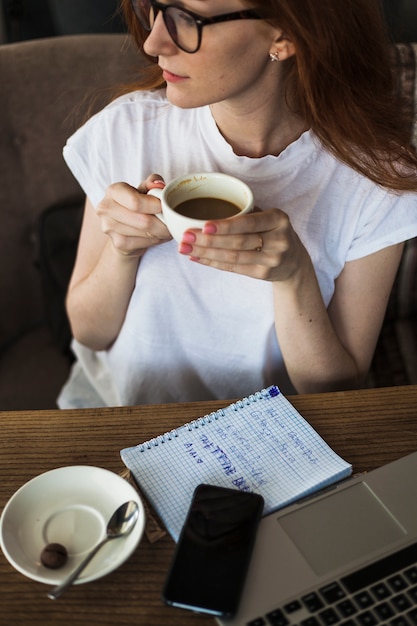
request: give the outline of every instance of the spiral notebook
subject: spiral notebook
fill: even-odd
[[[165,525],[172,537],[177,541],[189,507],[194,489],[199,483],[207,483],[260,493],[265,499],[264,515],[351,475],[352,466],[336,454],[282,394],[277,386],[272,386],[215,412],[200,418],[148,441],[121,451],[121,458],[133,475],[135,480]]]

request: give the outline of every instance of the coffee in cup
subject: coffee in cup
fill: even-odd
[[[198,173],[188,174],[175,179],[166,185],[164,189],[151,189],[148,193],[157,197],[161,200],[162,212],[156,216],[163,221],[176,241],[181,242],[183,233],[189,229],[202,229],[206,221],[225,219],[232,219],[238,215],[252,211],[254,202],[252,191],[245,183],[234,177],[221,173],[213,172],[211,173]]]

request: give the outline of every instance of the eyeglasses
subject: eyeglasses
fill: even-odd
[[[166,28],[173,42],[182,50],[188,53],[194,53],[199,50],[201,43],[203,26],[212,24],[235,20],[248,19],[263,19],[255,10],[244,10],[212,17],[205,18],[193,12],[174,5],[160,3],[156,0],[131,0],[134,11],[143,28],[149,32],[151,31],[154,25],[157,15],[161,11]]]

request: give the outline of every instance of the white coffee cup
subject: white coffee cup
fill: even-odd
[[[177,178],[168,183],[164,189],[151,189],[148,193],[157,197],[161,200],[162,212],[156,216],[165,223],[173,238],[180,243],[184,232],[189,229],[202,229],[205,223],[214,219],[231,219],[239,215],[249,212],[253,209],[254,201],[251,189],[242,181],[232,176],[216,172],[209,173],[192,173]],[[193,207],[189,208],[188,204],[191,200],[196,200]],[[181,214],[178,210],[185,210],[187,214]],[[193,217],[196,211],[200,213],[198,217]]]

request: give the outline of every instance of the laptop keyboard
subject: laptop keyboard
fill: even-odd
[[[400,551],[339,579],[271,611],[266,615],[250,621],[246,626],[292,626],[296,624],[303,626],[374,626],[378,624],[387,624],[391,626],[417,626],[417,542]]]

